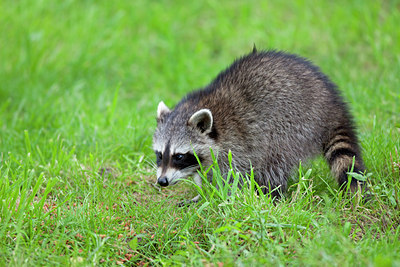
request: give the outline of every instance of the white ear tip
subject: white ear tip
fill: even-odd
[[[212,112],[208,109],[203,109],[204,112],[208,113],[211,118],[212,116]]]
[[[210,110],[208,109],[201,109],[197,111],[191,116],[191,117],[189,121],[195,120],[200,118],[204,118],[202,117],[207,116],[211,118],[212,120],[212,114]]]
[[[203,109],[199,110],[193,114],[200,114],[207,113],[211,118],[212,116],[212,112],[208,109]]]
[[[168,109],[168,108],[163,101],[160,101],[158,105],[158,106],[157,110],[160,111],[167,109]]]
[[[170,111],[168,107],[167,107],[163,101],[162,101],[160,102],[159,102],[157,110],[157,117],[160,118],[163,113],[166,113]]]

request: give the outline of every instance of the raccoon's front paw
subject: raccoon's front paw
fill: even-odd
[[[191,200],[187,200],[179,202],[177,204],[178,207],[183,207],[188,206],[192,203]]]
[[[199,201],[200,197],[200,195],[197,195],[197,196],[190,200],[186,200],[178,203],[178,205],[177,203],[178,207],[181,207],[188,206],[193,203],[197,203]]]

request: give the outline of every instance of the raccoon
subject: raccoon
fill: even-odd
[[[365,169],[352,117],[346,104],[336,86],[320,69],[305,58],[279,51],[258,51],[254,48],[253,52],[234,61],[232,65],[222,72],[206,87],[188,94],[171,110],[161,101],[157,110],[157,126],[153,139],[153,147],[157,160],[157,181],[160,186],[174,185],[181,179],[192,176],[197,185],[201,186],[201,179],[198,173],[199,165],[194,152],[203,166],[212,164],[210,148],[218,155],[218,163],[223,174],[229,172],[228,154],[231,150],[233,167],[242,173],[249,173],[253,169],[256,181],[263,189],[264,194],[270,191],[278,192],[286,189],[288,179],[299,163],[320,154],[324,155],[339,185],[343,187],[348,181],[347,172],[353,167],[354,172],[363,173]],[[350,186],[353,191],[358,188],[357,180],[352,178]],[[192,201],[197,201],[200,196],[196,196]]]

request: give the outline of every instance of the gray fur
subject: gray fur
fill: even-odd
[[[210,146],[218,155],[218,161],[223,172],[228,172],[228,150],[232,151],[234,167],[243,173],[250,172],[250,162],[254,169],[256,180],[260,186],[285,189],[291,172],[297,167],[300,160],[304,161],[319,154],[325,155],[340,185],[346,184],[346,173],[351,165],[352,157],[356,157],[355,171],[362,172],[364,167],[352,119],[347,107],[335,86],[318,68],[308,61],[297,56],[276,51],[259,52],[254,49],[252,53],[237,60],[227,69],[220,74],[207,86],[186,96],[173,110],[169,110],[163,103],[159,105],[157,118],[158,124],[154,136],[153,150],[163,153],[166,145],[170,145],[170,155],[189,153],[194,149],[201,158],[203,165],[211,165]],[[205,120],[210,117],[203,110],[210,110],[211,123],[196,116],[196,124],[191,121],[192,116],[202,109]],[[185,177],[196,174],[196,168],[191,167],[190,172],[185,172]],[[171,167],[160,164],[159,173]]]

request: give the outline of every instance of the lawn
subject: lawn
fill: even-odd
[[[256,265],[345,266],[400,266],[400,1],[193,1],[78,1],[2,0],[0,8],[0,265],[17,266],[61,265],[161,265],[252,266]],[[258,49],[278,49],[301,55],[313,61],[338,85],[349,104],[357,124],[365,161],[370,177],[371,200],[366,203],[339,191],[326,163],[320,158],[304,164],[294,176],[289,189],[281,201],[273,202],[267,197],[244,189],[227,198],[224,189],[216,190],[206,185],[204,198],[197,204],[180,208],[175,204],[198,194],[190,181],[171,188],[155,188],[155,156],[151,148],[157,105],[162,100],[171,108],[188,92],[206,85],[236,58],[251,51],[254,43]]]

